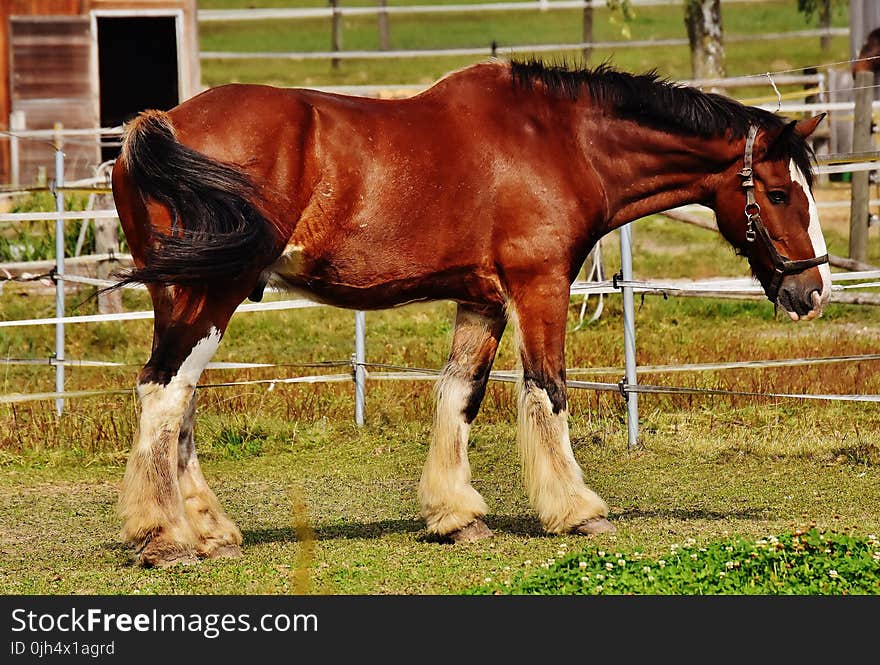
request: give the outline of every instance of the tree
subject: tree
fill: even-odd
[[[810,22],[815,14],[818,16],[818,24],[821,29],[826,30],[830,29],[831,25],[832,11],[832,5],[839,11],[847,4],[847,0],[797,0],[798,11],[802,13],[806,21]],[[830,34],[823,34],[820,38],[820,47],[823,52],[830,50],[831,44],[831,38]]]
[[[723,78],[725,74],[725,56],[723,44],[723,33],[720,0],[685,0],[685,19],[690,46],[693,77],[699,79],[706,78],[710,79]]]
[[[610,11],[609,16],[609,22],[613,25],[619,25],[621,33],[627,40],[631,35],[628,24],[635,16],[630,0],[605,0],[605,4]],[[593,19],[593,12],[595,0],[584,0],[582,24],[582,42],[591,44],[594,40]],[[583,47],[582,54],[584,64],[588,63],[592,52],[592,47]]]

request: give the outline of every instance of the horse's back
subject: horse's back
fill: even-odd
[[[449,115],[450,110],[494,104],[498,83],[509,71],[503,64],[493,62],[474,65],[451,73],[417,96],[401,99],[383,99],[339,94],[304,88],[283,88],[260,84],[231,83],[211,88],[183,102],[169,112],[180,140],[196,149],[202,149],[208,154],[218,150],[222,139],[252,141],[268,136],[277,142],[279,132],[308,124],[311,115],[318,114],[336,131],[344,132],[347,128],[363,132],[373,123],[391,125],[402,135],[421,132],[421,141],[430,141],[431,133],[424,130],[430,126],[436,127],[438,117],[447,116],[449,121],[460,121],[461,117]]]

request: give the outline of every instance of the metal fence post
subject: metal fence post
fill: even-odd
[[[58,214],[55,227],[56,279],[56,333],[55,350],[56,392],[63,393],[65,380],[64,372],[65,344],[65,333],[64,324],[62,320],[65,315],[64,263],[65,247],[65,236],[64,219],[65,205],[63,188],[64,184],[64,155],[60,128],[56,125],[55,158],[55,178],[53,186]],[[56,398],[56,410],[59,416],[63,413],[64,403],[63,398]]]
[[[365,421],[365,386],[366,372],[364,364],[365,362],[365,312],[359,310],[355,312],[355,340],[354,367],[355,397],[355,421],[358,426],[362,426]]]
[[[868,171],[852,172],[851,183],[852,191],[850,221],[849,258],[867,263],[868,253],[868,238],[870,183]],[[870,72],[856,72],[854,87],[855,97],[852,148],[854,152],[868,152],[873,148],[872,127],[872,107],[874,74]]]
[[[622,286],[625,364],[625,383],[629,386],[635,386],[637,382],[635,340],[634,309],[634,298],[632,286]],[[631,281],[633,277],[632,262],[632,247],[631,224],[626,224],[620,228],[621,275],[623,282]],[[628,446],[631,449],[638,446],[638,394],[632,391],[622,390],[627,403],[627,420]]]

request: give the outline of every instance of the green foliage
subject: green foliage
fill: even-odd
[[[636,16],[630,0],[605,0],[609,11],[608,19],[610,24],[619,28],[621,36],[625,39],[631,39],[632,35],[630,25]]]
[[[832,12],[839,15],[845,13],[848,4],[848,0],[797,0],[797,5],[798,11],[802,13],[805,19],[808,23],[812,21],[814,15],[818,15],[821,20],[822,15],[830,16]]]
[[[740,538],[710,542],[701,547],[693,538],[681,545],[673,544],[668,555],[654,558],[645,557],[636,551],[628,554],[606,551],[598,546],[543,562],[538,572],[528,573],[520,578],[478,587],[468,592],[475,594],[593,595],[597,594],[670,595],[823,595],[880,594],[880,543],[876,536],[857,537],[846,533],[824,532],[814,528],[751,541]]]
[[[211,447],[207,452],[206,457],[210,457],[237,460],[262,455],[264,445],[268,439],[268,435],[262,428],[249,425],[241,427],[223,427],[211,443]]]
[[[34,261],[55,258],[55,223],[51,221],[18,222],[15,234],[0,234],[0,261]],[[65,256],[73,256],[75,252],[79,234],[79,226],[69,223],[65,224]],[[94,225],[88,224],[80,254],[89,254],[94,252]]]
[[[55,221],[42,220],[40,221],[9,222],[0,224],[0,262],[11,261],[34,261],[55,258]],[[49,192],[36,192],[17,199],[9,211],[15,213],[30,212],[52,212],[56,210],[55,197]],[[80,220],[70,220],[65,223],[65,255],[69,257],[74,256],[82,224]],[[88,202],[88,195],[81,193],[73,193],[65,195],[65,209],[71,211],[81,211],[86,209]],[[84,255],[94,253],[95,249],[94,223],[89,223],[86,228],[80,253]],[[121,227],[118,233],[122,253],[128,250]]]

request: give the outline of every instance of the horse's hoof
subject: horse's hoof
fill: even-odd
[[[217,547],[210,551],[205,556],[206,559],[230,558],[241,558],[243,554],[241,547],[234,544],[226,544]]]
[[[463,527],[447,534],[447,538],[455,544],[473,542],[491,537],[493,533],[481,519],[477,518]]]
[[[572,528],[572,533],[582,535],[592,535],[606,533],[612,534],[617,532],[616,527],[604,517],[596,517],[587,520]]]
[[[193,549],[160,540],[152,539],[136,555],[136,562],[144,568],[149,568],[153,567],[162,568],[179,565],[190,565],[198,563],[199,559]]]

